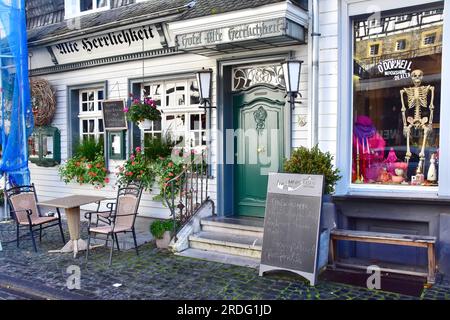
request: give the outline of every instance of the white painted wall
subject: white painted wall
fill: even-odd
[[[48,80],[56,91],[57,103],[56,113],[52,125],[58,127],[61,131],[61,156],[63,161],[67,159],[68,149],[67,108],[67,88],[71,86],[79,86],[85,84],[108,81],[108,99],[126,99],[129,93],[128,80],[142,77],[143,67],[145,77],[160,77],[160,76],[184,73],[192,75],[203,67],[213,69],[216,73],[217,59],[229,59],[232,55],[209,58],[192,54],[179,54],[170,56],[148,59],[143,62],[141,61],[128,62],[45,75],[40,77]],[[58,166],[49,168],[39,167],[30,163],[31,177],[37,188],[38,197],[43,200],[74,194],[95,194],[114,198],[116,194],[115,183],[115,173],[110,175],[110,184],[103,189],[97,190],[91,185],[81,185],[73,183],[67,185],[59,179]],[[298,116],[307,116],[308,104],[308,69],[306,64],[302,70],[301,81],[301,93],[303,98],[298,98],[301,103],[297,105],[293,115],[292,133],[293,147],[307,146],[308,140],[308,126],[302,128],[298,123]],[[169,210],[159,201],[152,201],[152,195],[144,191],[139,212],[143,216],[158,218],[169,218]],[[253,57],[282,52],[293,51],[296,58],[307,61],[307,45],[251,52]],[[216,163],[217,147],[216,134],[212,133],[211,146],[212,164]],[[210,195],[215,202],[217,198],[216,189],[216,178],[210,180]],[[110,160],[109,169],[114,172],[121,161]],[[216,79],[213,75],[213,105],[216,105]],[[216,110],[213,110],[211,127],[217,129]],[[213,164],[212,176],[217,177],[216,168]],[[238,54],[231,57],[248,56],[250,53]],[[85,209],[95,209],[95,206],[91,205]],[[158,194],[159,190],[154,189],[153,194]]]
[[[329,151],[332,155],[336,157],[337,149],[337,135],[338,113],[338,86],[339,82],[338,69],[338,37],[339,27],[338,0],[319,0],[319,7],[320,14],[319,17],[321,38],[320,36],[319,71],[319,118],[318,122],[319,128],[319,147],[324,151]]]

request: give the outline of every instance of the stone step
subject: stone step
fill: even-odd
[[[232,234],[205,231],[201,231],[198,233],[190,236],[189,239],[190,248],[205,250],[223,253],[260,259],[261,258],[262,244],[262,237],[244,235]]]
[[[262,238],[264,229],[264,219],[258,218],[252,218],[248,217],[242,218],[213,217],[209,217],[201,220],[202,231],[215,232],[225,234],[232,234],[239,235]]]
[[[253,268],[258,269],[260,264],[260,259],[223,253],[211,251],[190,248],[181,252],[175,254],[177,255],[197,259],[211,261],[220,263]]]

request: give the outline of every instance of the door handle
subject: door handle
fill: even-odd
[[[264,146],[262,147],[258,147],[257,152],[258,154],[262,153],[266,151]]]

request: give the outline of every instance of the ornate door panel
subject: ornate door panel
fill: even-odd
[[[234,185],[235,213],[239,215],[264,217],[264,215],[269,172],[279,172],[282,167],[284,152],[284,91],[267,85],[259,85],[235,95],[233,99],[235,132],[236,139],[235,148]]]

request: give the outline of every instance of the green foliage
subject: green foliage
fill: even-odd
[[[145,159],[151,162],[157,160],[162,157],[164,158],[170,156],[175,143],[168,139],[163,139],[155,137],[151,137],[147,136],[144,142],[145,147],[144,150]]]
[[[97,142],[93,139],[84,139],[75,149],[75,156],[76,156],[80,158],[84,158],[88,161],[94,161],[96,158],[98,154],[103,154],[103,144],[101,141]]]
[[[167,188],[166,192],[166,196],[170,198],[173,194],[175,196],[178,194],[181,187],[184,182],[179,176],[182,172],[184,168],[184,164],[181,162],[175,162],[169,157],[165,158],[161,158],[156,159],[153,163],[153,167],[156,173],[157,173],[160,191],[160,194],[154,197],[154,200],[159,200],[163,199],[164,195],[164,191],[168,184],[171,179],[176,179],[173,190],[171,188]]]
[[[311,149],[303,147],[294,150],[289,160],[285,161],[284,168],[285,172],[289,173],[308,174],[313,174],[324,175],[325,179],[325,194],[331,194],[334,192],[336,183],[340,180],[339,170],[334,168],[333,163],[333,157],[329,152],[323,153],[317,145]]]
[[[132,100],[132,104],[129,108],[125,108],[124,111],[128,119],[133,122],[139,122],[145,120],[157,121],[161,119],[161,112],[157,108],[156,104],[154,100],[150,98],[144,98],[143,100],[135,99]]]
[[[140,147],[137,147],[134,153],[125,161],[124,165],[118,167],[117,178],[117,185],[125,185],[131,182],[136,181],[140,181],[145,190],[149,190],[150,191],[155,181],[155,173],[151,164],[144,156]]]
[[[97,153],[93,161],[89,161],[86,157],[84,157],[77,155],[70,159],[60,166],[59,170],[59,174],[61,178],[66,184],[70,182],[76,182],[82,184],[91,184],[97,188],[103,187],[109,182],[109,178],[107,178],[108,171],[105,166],[104,158],[103,157],[103,153]]]
[[[150,226],[150,231],[153,236],[158,239],[162,239],[165,232],[166,231],[173,231],[175,226],[175,228],[177,228],[179,224],[175,221],[171,220],[155,220]]]

